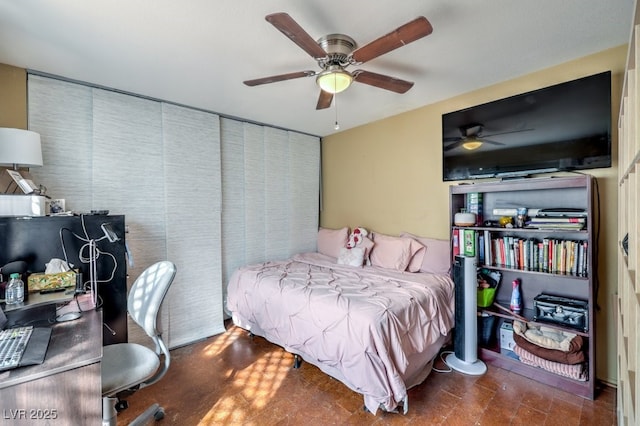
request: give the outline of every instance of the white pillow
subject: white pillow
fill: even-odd
[[[362,267],[364,262],[365,249],[360,247],[356,247],[349,249],[343,246],[340,251],[337,263],[343,265],[358,266]]]

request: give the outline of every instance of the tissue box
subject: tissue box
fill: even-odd
[[[45,216],[46,208],[46,197],[38,195],[20,195],[0,194],[0,216]]]
[[[76,285],[76,271],[72,270],[64,272],[48,274],[40,273],[34,273],[28,276],[28,292],[32,293],[44,291],[53,291],[66,288],[75,287]]]

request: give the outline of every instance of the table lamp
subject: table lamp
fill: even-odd
[[[12,128],[0,128],[0,165],[12,166],[15,171],[20,166],[26,167],[43,166],[40,135],[35,132],[27,130]]]

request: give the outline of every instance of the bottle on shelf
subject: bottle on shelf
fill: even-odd
[[[517,314],[520,314],[522,310],[521,298],[520,289],[520,283],[519,279],[515,279],[512,283],[512,293],[510,303],[510,307],[511,311]]]
[[[9,305],[21,303],[24,301],[24,283],[21,279],[19,273],[11,273],[9,281],[6,288],[5,303]]]

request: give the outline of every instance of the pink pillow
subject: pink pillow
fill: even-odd
[[[340,254],[340,249],[346,246],[349,234],[349,227],[345,227],[340,229],[335,229],[321,228],[318,230],[317,243],[317,251],[320,253],[337,259]]]
[[[372,239],[371,240],[368,236],[363,238],[362,242],[360,243],[358,247],[362,247],[365,251],[364,256],[365,261],[368,261],[370,257],[370,254],[375,244]]]
[[[420,272],[423,272],[448,275],[451,267],[450,246],[450,241],[446,240],[415,236],[409,233],[402,233],[401,236],[407,237],[415,239],[426,247],[422,264],[420,268]]]
[[[419,272],[422,266],[424,258],[426,251],[426,247],[422,244],[416,240],[412,238],[410,238],[412,246],[412,252],[414,253],[407,267],[407,271],[412,272]]]
[[[385,234],[373,233],[373,240],[375,244],[370,255],[371,265],[401,271],[405,271],[414,254],[420,247],[412,242],[412,238],[407,238],[384,235]]]

